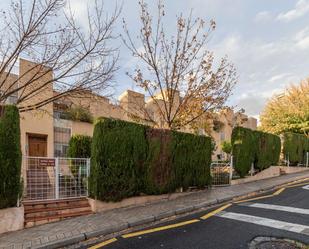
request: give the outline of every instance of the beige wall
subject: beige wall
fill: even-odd
[[[217,155],[223,155],[224,159],[226,159],[227,155],[222,151],[222,147],[221,144],[225,141],[230,141],[231,139],[232,131],[234,127],[239,126],[240,126],[254,130],[258,129],[257,128],[257,121],[254,117],[249,117],[245,114],[241,113],[235,113],[230,109],[226,109],[215,115],[215,119],[223,123],[223,127],[218,131],[215,131],[212,129],[211,135],[214,139],[216,142],[216,149],[213,156],[213,160],[217,160],[218,159]]]
[[[28,134],[34,134],[47,135],[47,156],[52,158],[54,151],[54,147],[53,143],[54,139],[53,134],[53,104],[48,104],[38,110],[25,112],[20,114],[21,140],[22,151],[23,155],[28,155]],[[25,84],[33,75],[36,71],[31,72],[31,68],[36,64],[20,58],[19,75],[25,74],[26,76],[19,80],[19,84]],[[53,96],[52,84],[47,85],[49,86],[42,87],[40,93],[23,102],[21,106],[25,106],[30,105],[36,102]],[[39,87],[41,83],[47,80],[51,80],[53,78],[52,71],[42,78],[40,82],[35,82],[34,87]],[[23,94],[27,94],[27,92],[31,92],[32,87],[27,87]]]
[[[29,95],[21,104],[18,104],[19,107],[29,106],[40,101],[53,96],[53,84],[47,84],[46,87],[44,83],[53,79],[53,72],[48,72],[48,68],[42,67],[38,68],[36,63],[31,62],[24,59],[19,59],[19,71],[18,75],[13,74],[9,75],[8,83],[12,81],[12,80],[16,81],[18,78],[18,86],[26,84],[35,74],[36,77],[41,76],[39,80],[33,82],[18,92],[19,97],[25,97]],[[28,134],[34,134],[43,135],[47,136],[47,156],[52,157],[54,152],[54,148],[53,125],[53,104],[48,104],[43,107],[37,110],[29,111],[20,113],[21,142],[22,155],[28,155]],[[40,89],[34,96],[30,93],[35,89]],[[41,74],[47,72],[45,75]],[[23,77],[19,77],[20,74]]]
[[[83,122],[72,122],[72,135],[82,135],[93,136],[94,125],[89,123]]]
[[[87,92],[84,92],[82,98],[81,96],[73,97],[67,97],[63,100],[67,103],[69,102],[71,105],[76,106],[81,106],[89,110],[91,114],[92,114],[94,118],[102,117],[106,117],[122,119],[127,120],[127,116],[125,111],[123,110],[121,106],[115,105],[109,102],[111,101],[105,97],[103,97],[92,93],[88,91],[86,91]]]

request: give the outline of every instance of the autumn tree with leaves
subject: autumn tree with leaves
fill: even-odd
[[[266,106],[260,117],[261,125],[261,129],[264,131],[276,134],[280,134],[284,132],[291,132],[304,134],[309,137],[309,79],[307,79],[302,81],[299,85],[293,85],[286,89],[284,93],[273,96],[269,101]]]
[[[2,29],[0,35],[0,102],[3,103],[12,96],[17,96],[16,104],[21,112],[37,109],[66,96],[83,96],[84,91],[102,93],[110,86],[117,67],[118,49],[112,46],[114,41],[113,28],[121,9],[117,7],[107,14],[104,10],[102,1],[93,1],[92,8],[88,9],[87,21],[80,26],[67,0],[16,0],[12,0],[9,8],[1,12]],[[24,58],[32,62],[25,72],[19,73],[18,77],[12,79],[10,76],[19,62],[19,58]],[[42,91],[50,86],[55,90],[53,95],[37,99],[32,97],[42,95]],[[45,77],[51,73],[54,77]]]
[[[203,118],[212,112],[218,111],[224,108],[226,102],[229,97],[237,79],[235,68],[226,57],[217,62],[215,59],[214,54],[207,49],[207,45],[216,27],[216,23],[212,20],[208,22],[200,18],[194,18],[191,13],[187,18],[180,14],[176,20],[176,31],[174,36],[168,35],[164,24],[165,8],[162,1],[158,1],[157,6],[158,13],[157,17],[153,17],[148,5],[143,1],[139,1],[140,13],[140,22],[141,26],[136,40],[132,35],[124,19],[124,34],[123,39],[124,43],[138,61],[140,65],[134,71],[127,74],[133,79],[137,86],[142,88],[150,99],[154,104],[158,113],[165,124],[164,128],[175,129],[180,129],[184,127],[193,126]],[[144,118],[157,126],[156,121],[150,111],[143,106],[139,107],[144,113]],[[180,94],[180,98],[176,97]]]

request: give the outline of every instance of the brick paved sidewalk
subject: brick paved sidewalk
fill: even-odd
[[[105,235],[123,230],[127,228],[148,223],[172,216],[176,214],[182,214],[218,203],[230,200],[237,197],[264,190],[269,190],[283,184],[293,181],[309,177],[309,170],[305,172],[287,175],[243,184],[205,190],[191,193],[173,200],[165,201],[160,202],[143,206],[116,209],[86,216],[69,219],[53,223],[38,226],[18,231],[0,235],[0,248],[55,248],[67,245],[100,235]]]

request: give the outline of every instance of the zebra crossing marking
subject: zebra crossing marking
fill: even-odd
[[[279,211],[283,211],[286,212],[302,214],[309,215],[309,209],[299,208],[287,206],[275,205],[271,204],[255,203],[243,203],[238,205],[249,207],[267,209]]]
[[[218,217],[230,219],[244,222],[259,225],[277,229],[300,234],[309,235],[309,226],[293,223],[286,222],[273,219],[250,215],[238,213],[223,211],[215,215]]]

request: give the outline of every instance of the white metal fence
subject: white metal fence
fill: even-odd
[[[231,182],[233,175],[233,170],[234,172],[233,165],[233,158],[231,157],[230,161],[213,161],[211,164],[211,171],[212,181],[212,185],[222,186],[231,184]]]
[[[90,168],[90,160],[86,158],[57,158],[35,157],[23,157],[24,171],[23,177],[24,185],[24,200],[39,200],[60,199],[88,196],[88,179]]]
[[[302,161],[303,162],[299,162],[297,165],[297,166],[302,167],[309,167],[309,152],[306,152]],[[289,167],[291,163],[290,164],[290,159],[289,154],[285,155],[284,154],[284,159],[283,161],[284,165],[288,166]]]

